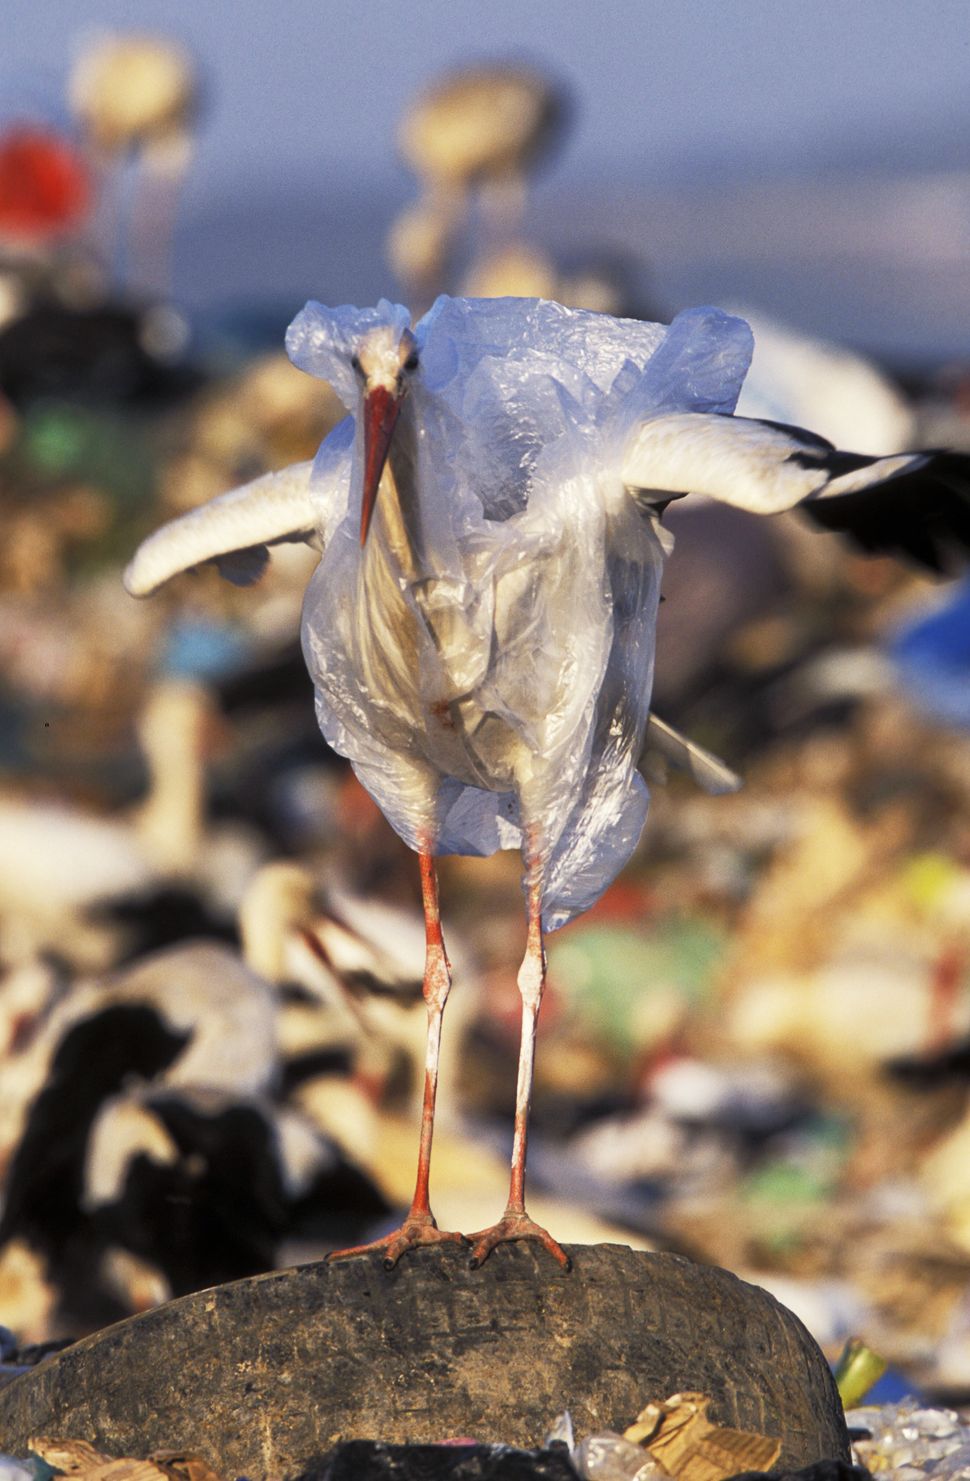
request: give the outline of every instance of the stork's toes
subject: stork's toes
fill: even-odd
[[[326,1258],[330,1262],[376,1251],[384,1251],[383,1265],[386,1269],[391,1270],[406,1251],[417,1246],[451,1242],[467,1244],[465,1236],[460,1233],[439,1230],[433,1216],[429,1213],[411,1213],[397,1230],[373,1242],[329,1253]]]
[[[571,1260],[555,1239],[543,1228],[537,1224],[524,1212],[506,1210],[501,1220],[489,1228],[467,1237],[473,1245],[470,1263],[472,1269],[477,1269],[499,1243],[525,1239],[537,1240],[560,1264],[567,1271],[571,1269]]]

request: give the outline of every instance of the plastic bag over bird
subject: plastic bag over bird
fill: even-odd
[[[331,482],[334,460],[347,463],[346,502],[327,509],[328,541],[305,600],[303,634],[322,729],[330,745],[347,757],[396,830],[413,848],[484,854],[532,840],[544,855],[543,912],[546,928],[555,928],[592,903],[633,851],[647,812],[647,790],[635,767],[648,717],[661,569],[670,537],[630,499],[619,475],[631,427],[660,412],[732,410],[751,354],[748,325],[711,308],[684,312],[668,328],[527,300],[461,300],[441,297],[414,330],[421,367],[408,394],[409,432],[395,431],[398,460],[377,503],[386,513],[361,546],[362,432],[342,424],[322,447],[317,464]],[[307,305],[289,330],[287,345],[294,363],[331,381],[350,408],[357,398],[346,347],[376,325],[400,333],[407,311],[383,301],[375,311]]]

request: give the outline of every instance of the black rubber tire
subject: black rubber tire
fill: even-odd
[[[429,1442],[465,1434],[483,1441],[535,1446],[560,1412],[569,1408],[578,1435],[630,1425],[644,1403],[686,1389],[710,1394],[714,1420],[783,1439],[779,1468],[792,1469],[826,1458],[848,1458],[848,1438],[838,1395],[824,1357],[802,1324],[766,1292],[722,1271],[669,1255],[639,1253],[620,1246],[571,1247],[573,1270],[566,1274],[541,1248],[525,1244],[500,1246],[477,1272],[469,1268],[467,1252],[451,1245],[412,1251],[389,1273],[376,1255],[246,1279],[180,1299],[85,1338],[0,1390],[0,1451],[22,1455],[30,1435],[84,1438],[110,1454],[142,1456],[156,1448],[179,1448],[202,1455],[227,1476],[296,1476],[341,1439]]]

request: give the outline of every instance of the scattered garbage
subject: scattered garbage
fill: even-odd
[[[301,1481],[367,1481],[367,1477],[420,1481],[449,1478],[455,1481],[547,1481],[654,1481],[725,1481],[743,1471],[766,1472],[781,1453],[781,1440],[718,1426],[706,1418],[710,1400],[705,1395],[684,1393],[647,1405],[623,1434],[603,1432],[576,1440],[568,1411],[558,1417],[537,1450],[524,1450],[502,1445],[484,1445],[469,1437],[449,1439],[436,1444],[390,1444],[366,1440],[344,1441],[302,1473]],[[30,1441],[28,1458],[0,1457],[2,1481],[47,1481],[51,1475],[68,1475],[82,1481],[149,1481],[163,1476],[168,1481],[223,1481],[205,1460],[173,1451],[156,1451],[142,1460],[109,1457],[84,1440],[38,1437]]]
[[[954,1410],[922,1407],[911,1397],[899,1403],[873,1407],[866,1406],[847,1410],[846,1419],[852,1439],[853,1458],[876,1476],[893,1476],[904,1481],[916,1481],[928,1475],[951,1481],[970,1475],[970,1426]]]

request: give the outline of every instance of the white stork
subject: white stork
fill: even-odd
[[[441,1019],[451,980],[439,919],[434,855],[522,848],[528,916],[527,947],[519,977],[523,1014],[509,1201],[499,1222],[471,1237],[474,1266],[501,1240],[536,1238],[565,1266],[568,1256],[525,1209],[526,1138],[537,1019],[545,978],[544,935],[593,903],[630,856],[646,818],[647,790],[635,766],[647,731],[661,571],[672,543],[660,520],[670,500],[699,493],[763,515],[800,506],[821,526],[850,533],[866,547],[906,553],[936,571],[970,548],[970,458],[919,451],[880,459],[839,451],[809,431],[731,416],[752,351],[747,323],[710,308],[684,312],[668,327],[573,310],[542,300],[465,300],[442,297],[412,330],[407,309],[382,301],[375,309],[305,307],[288,330],[287,347],[296,365],[330,382],[350,412],[310,461],[261,478],[173,521],[143,543],[125,574],[128,591],[144,597],[178,572],[213,560],[231,580],[257,577],[274,542],[305,539],[322,551],[305,599],[303,637],[323,735],[350,763],[398,832],[419,854],[426,925],[427,1070],[416,1191],[403,1227],[379,1243],[389,1267],[408,1246],[463,1237],[436,1229],[428,1187]],[[691,756],[675,732],[664,739],[669,749]]]

